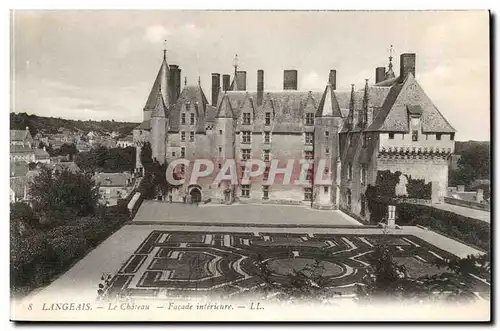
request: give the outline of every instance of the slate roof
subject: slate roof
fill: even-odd
[[[135,129],[142,130],[149,130],[151,129],[150,120],[146,120],[144,121],[135,128]]]
[[[169,95],[170,92],[168,88],[164,91],[161,91],[161,86],[167,87],[170,80],[170,71],[165,56],[160,67],[156,78],[154,82],[144,108],[144,111],[150,111],[156,108],[158,95],[160,91],[162,92],[163,98],[166,105],[169,105],[170,96]]]
[[[201,87],[199,86],[185,86],[181,92],[175,105],[171,109],[169,113],[169,132],[178,132],[180,123],[180,115],[184,105],[187,103],[193,104],[196,115],[196,124],[197,122],[196,132],[204,132],[204,123],[206,118],[214,118],[214,107],[208,105],[208,101]]]
[[[333,89],[331,84],[329,83],[326,87],[323,95],[319,103],[317,110],[316,116],[326,116],[339,117],[343,117],[342,113]]]
[[[408,105],[414,112],[420,112],[421,116],[421,126],[423,132],[429,132],[452,133],[456,131],[438,110],[420,86],[411,73],[410,73],[403,82],[399,79],[392,85],[388,94],[380,110],[374,115],[374,119],[367,131],[402,132],[409,132],[409,126]]]

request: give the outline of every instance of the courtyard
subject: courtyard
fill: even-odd
[[[291,206],[250,205],[207,207],[145,202],[132,222],[122,227],[46,288],[34,292],[25,299],[51,301],[53,297],[63,298],[76,296],[83,301],[95,301],[103,275],[110,275],[112,280],[107,289],[107,295],[123,294],[138,299],[184,297],[192,295],[222,295],[236,298],[252,293],[264,284],[256,264],[263,263],[270,271],[272,280],[286,285],[291,275],[317,263],[321,268],[321,275],[326,281],[326,287],[336,292],[340,292],[344,298],[352,297],[356,286],[365,274],[368,265],[367,256],[381,240],[389,245],[398,263],[406,265],[410,274],[416,276],[443,272],[432,265],[436,259],[447,259],[453,256],[465,257],[470,254],[478,254],[483,252],[428,230],[410,226],[386,230],[380,228],[363,226],[338,211],[314,211],[305,207]],[[489,298],[490,284],[472,274],[469,280],[482,298]],[[284,219],[291,223],[287,226],[283,225]]]

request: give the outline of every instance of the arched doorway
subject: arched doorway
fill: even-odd
[[[195,187],[190,190],[190,199],[191,203],[197,203],[201,202],[202,198],[202,196],[201,191],[197,188]]]

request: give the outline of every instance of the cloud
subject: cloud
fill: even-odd
[[[158,44],[163,42],[167,37],[167,36],[171,35],[171,32],[163,26],[161,25],[155,25],[153,26],[149,26],[146,30],[144,37],[145,40],[153,44]]]
[[[301,84],[302,86],[302,88],[308,88],[321,86],[322,84],[319,74],[315,71],[311,71],[304,76]]]

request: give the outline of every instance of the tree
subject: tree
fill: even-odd
[[[33,203],[34,211],[41,216],[41,223],[49,223],[55,220],[60,220],[64,218],[69,218],[77,216],[85,216],[93,213],[98,203],[99,195],[98,189],[95,184],[90,174],[82,173],[73,173],[68,170],[64,170],[60,173],[54,174],[49,169],[43,168],[40,173],[34,178],[29,187],[29,194]]]
[[[474,290],[466,278],[472,273],[489,279],[490,269],[489,254],[482,256],[470,256],[464,259],[436,260],[434,265],[449,271],[434,275],[427,275],[420,277],[412,277],[405,266],[397,263],[393,260],[393,253],[388,245],[383,242],[376,246],[374,252],[368,256],[369,267],[361,282],[356,288],[357,299],[359,303],[368,303],[376,301],[384,301],[388,300],[421,302],[440,300],[457,302],[475,300]]]
[[[69,155],[70,162],[72,159],[73,161],[73,156],[78,153],[78,151],[75,144],[74,143],[68,144],[69,143],[64,143],[60,148],[55,151],[55,154],[64,156]]]

